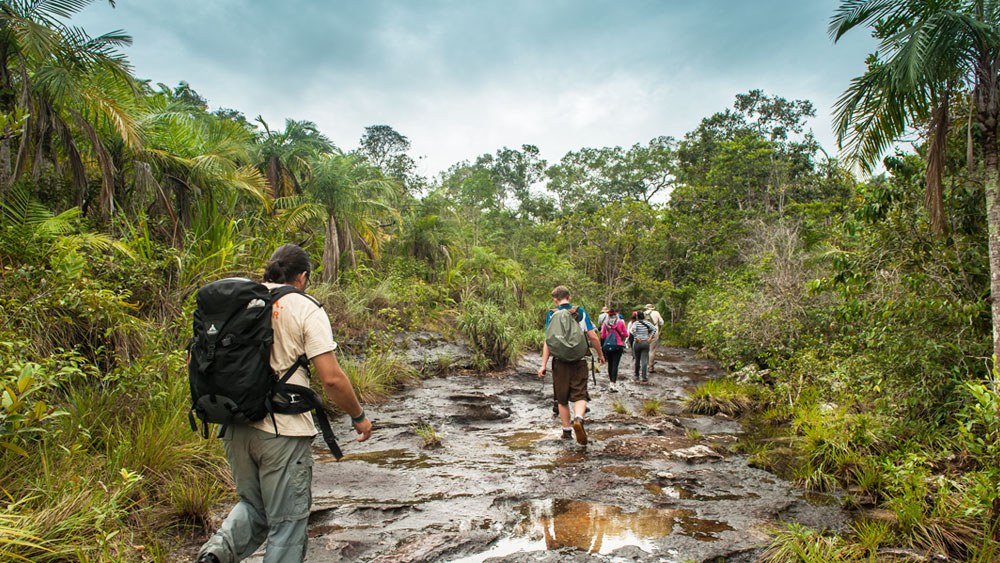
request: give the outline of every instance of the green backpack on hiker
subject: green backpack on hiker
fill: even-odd
[[[576,306],[566,309],[557,309],[552,313],[547,327],[545,340],[553,357],[564,362],[575,362],[584,358],[589,353],[589,345],[585,334],[579,323],[579,313]]]

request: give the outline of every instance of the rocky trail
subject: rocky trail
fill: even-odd
[[[559,421],[552,413],[551,379],[537,379],[538,355],[525,357],[515,370],[489,375],[448,375],[413,383],[386,404],[367,408],[377,427],[370,441],[350,442],[353,432],[343,421],[335,428],[347,455],[336,463],[317,438],[308,562],[369,561],[373,562],[592,561],[686,562],[691,561],[755,561],[766,538],[765,527],[781,520],[828,528],[842,527],[844,518],[835,499],[807,494],[768,472],[747,466],[745,456],[727,453],[742,431],[740,423],[722,416],[691,416],[680,414],[685,392],[706,379],[722,375],[716,365],[683,348],[659,348],[655,372],[647,385],[633,382],[629,355],[623,356],[619,392],[609,392],[606,370],[601,369],[591,390],[587,447],[560,438]],[[420,423],[431,426],[440,437],[440,446],[428,449],[415,429]],[[644,416],[641,408],[646,399],[660,399],[662,415]],[[614,404],[619,401],[631,414],[615,413]],[[428,350],[410,351],[427,361]]]

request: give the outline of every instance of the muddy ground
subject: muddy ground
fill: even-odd
[[[308,561],[438,562],[527,561],[755,561],[767,527],[780,519],[828,529],[843,527],[844,518],[835,500],[808,496],[792,484],[746,464],[746,458],[726,451],[743,429],[738,423],[725,417],[683,416],[680,407],[686,391],[705,379],[722,375],[716,365],[683,348],[661,348],[649,384],[634,383],[627,353],[622,362],[620,392],[609,393],[607,373],[602,368],[591,391],[587,447],[561,438],[558,419],[551,412],[551,381],[537,379],[538,355],[526,357],[515,369],[500,374],[443,376],[414,383],[385,405],[366,408],[377,427],[370,440],[361,444],[349,440],[352,431],[343,420],[335,428],[347,455],[337,463],[317,440]],[[421,422],[430,425],[440,437],[440,447],[428,449],[414,427]],[[661,399],[662,416],[642,416],[642,403],[648,399]],[[428,362],[428,344],[423,340],[411,360]],[[612,407],[619,400],[632,414],[617,414]]]

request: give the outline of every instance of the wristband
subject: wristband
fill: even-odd
[[[362,412],[356,417],[351,416],[352,423],[356,424],[362,422],[366,417],[365,411],[363,409]]]

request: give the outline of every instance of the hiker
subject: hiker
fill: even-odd
[[[647,382],[648,380],[647,371],[648,357],[650,346],[650,340],[655,331],[655,327],[644,319],[644,314],[641,310],[636,313],[636,320],[632,325],[630,329],[630,333],[634,338],[633,345],[634,367],[634,373],[636,381]]]
[[[628,324],[626,329],[628,336],[626,344],[626,348],[632,353],[633,357],[635,356],[634,347],[634,336],[632,333],[632,328],[635,323],[637,319],[638,311],[633,311],[631,315],[631,319]]]
[[[644,315],[646,320],[655,327],[655,331],[650,340],[649,345],[649,373],[655,372],[655,353],[660,337],[661,331],[664,321],[660,314],[654,308],[653,304],[646,304],[644,307]]]
[[[311,444],[317,432],[309,412],[298,414],[274,414],[254,423],[226,425],[223,439],[226,456],[230,464],[239,500],[219,529],[201,548],[197,561],[201,563],[234,563],[250,556],[267,540],[265,563],[290,563],[303,561],[307,544],[307,526],[311,503],[312,456]],[[336,346],[328,317],[311,297],[295,292],[280,297],[272,306],[273,343],[269,362],[276,373],[283,374],[303,355],[311,361],[327,397],[350,416],[360,442],[369,438],[372,427],[334,353]],[[264,276],[265,285],[269,290],[287,284],[303,292],[308,284],[311,267],[307,253],[296,245],[286,244],[275,251],[268,262]],[[288,379],[291,384],[309,386],[307,370],[301,367]]]
[[[576,441],[584,446],[588,443],[584,424],[584,417],[590,397],[587,390],[588,380],[587,362],[584,358],[588,353],[588,344],[596,350],[599,364],[604,365],[605,359],[595,328],[583,307],[574,307],[570,302],[571,294],[565,286],[558,286],[550,292],[557,308],[549,312],[546,322],[546,337],[542,352],[541,365],[538,371],[539,378],[544,378],[549,357],[552,356],[553,396],[557,403],[562,427],[562,439],[569,439],[575,435]],[[571,422],[569,405],[573,403],[573,417]]]
[[[610,381],[609,392],[617,392],[616,386],[618,375],[619,364],[624,350],[624,346],[628,333],[624,322],[616,311],[612,310],[601,329],[601,336],[602,346],[608,367],[608,373]]]
[[[596,331],[600,332],[607,321],[609,317],[609,311],[610,311],[609,307],[605,306],[606,307],[602,307],[601,312],[598,318],[598,322],[596,326]]]

